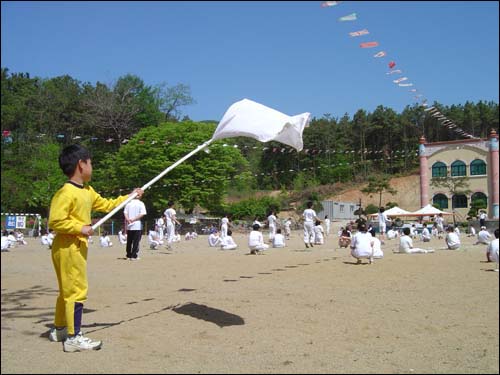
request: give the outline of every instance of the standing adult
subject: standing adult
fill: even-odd
[[[436,215],[434,220],[436,224],[438,231],[438,238],[442,238],[442,236],[444,232],[444,219],[442,213],[440,213],[437,217]]]
[[[171,245],[175,238],[175,224],[181,224],[177,221],[176,216],[176,212],[174,208],[174,202],[169,200],[168,204],[168,208],[165,210],[164,215],[166,219],[167,239],[167,248],[171,249]]]
[[[275,211],[271,211],[267,218],[268,223],[269,227],[269,242],[273,242],[274,237],[276,233],[276,223],[277,219],[275,215]]]
[[[381,243],[384,243],[387,226],[388,223],[392,223],[392,220],[390,220],[385,212],[385,208],[380,206],[378,216],[379,225],[380,237]]]
[[[308,207],[303,211],[304,227],[304,240],[306,248],[313,247],[314,239],[314,226],[315,220],[319,220],[316,214],[315,210],[312,209],[313,202],[309,201],[306,206]]]
[[[485,211],[483,210],[481,210],[479,216],[480,227],[482,227],[486,225],[485,223],[487,218],[487,215]]]
[[[136,197],[127,204],[124,209],[124,214],[127,226],[127,234],[126,255],[127,259],[133,261],[141,259],[138,258],[139,246],[142,234],[142,225],[141,218],[147,213],[146,208],[144,204],[139,197]]]

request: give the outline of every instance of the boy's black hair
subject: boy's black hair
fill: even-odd
[[[252,227],[253,230],[258,231],[260,229],[260,225],[258,224],[254,224]]]
[[[494,232],[495,238],[499,238],[499,228],[496,228]]]
[[[231,236],[232,235],[232,231],[230,230],[228,230],[227,233],[228,236]]]
[[[278,228],[276,231],[277,234],[281,234],[281,229]]]
[[[313,202],[312,201],[308,201],[306,205],[307,207],[308,208],[309,208],[313,207]]]
[[[405,227],[404,229],[403,227],[403,232],[405,235],[409,235],[410,233],[410,229],[409,227]]]
[[[91,155],[88,149],[78,144],[74,144],[66,147],[62,150],[59,156],[59,165],[65,175],[69,177],[73,176],[73,175],[80,160],[85,161],[91,159]]]

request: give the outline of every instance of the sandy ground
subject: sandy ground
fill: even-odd
[[[372,265],[356,265],[346,249],[338,249],[334,236],[327,238],[327,244],[305,252],[299,231],[294,233],[286,249],[273,249],[262,255],[248,255],[246,236],[237,233],[234,237],[240,248],[234,251],[222,251],[207,247],[207,236],[178,244],[173,251],[147,249],[147,238],[142,238],[140,262],[124,261],[124,248],[115,240],[114,248],[102,249],[95,243],[90,247],[88,267],[90,288],[83,319],[83,328],[88,337],[104,340],[103,350],[80,353],[63,353],[62,344],[49,342],[47,335],[52,322],[57,286],[49,251],[32,238],[29,244],[1,254],[1,373],[472,373],[499,373],[499,274],[492,271],[494,264],[485,262],[485,246],[472,246],[473,239],[462,236],[462,250],[410,255],[392,254],[397,242],[389,240],[384,247],[385,258]],[[443,248],[444,240],[435,240],[427,247]]]

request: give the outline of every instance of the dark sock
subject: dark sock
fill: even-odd
[[[81,328],[82,315],[83,311],[83,304],[81,303],[75,302],[74,315],[74,323],[75,335],[76,335],[80,332]]]

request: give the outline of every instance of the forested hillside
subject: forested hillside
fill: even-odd
[[[1,212],[35,212],[46,216],[51,196],[65,180],[57,165],[57,156],[63,146],[77,142],[89,148],[93,154],[94,173],[92,185],[105,196],[124,193],[144,184],[169,165],[210,138],[219,119],[194,123],[180,111],[194,102],[189,86],[182,84],[170,87],[163,83],[153,86],[146,85],[140,77],[129,75],[118,78],[113,84],[83,83],[69,76],[49,78],[32,77],[27,73],[11,73],[3,67],[1,73],[2,159]],[[372,112],[360,109],[354,114],[327,114],[313,119],[303,135],[305,149],[300,153],[279,143],[272,142],[263,144],[248,138],[233,138],[215,142],[207,151],[195,156],[156,184],[145,196],[153,215],[163,211],[166,200],[173,199],[189,212],[198,206],[217,213],[227,209],[226,197],[231,193],[252,196],[255,191],[270,190],[298,192],[323,185],[364,182],[372,175],[404,176],[416,171],[418,166],[418,139],[423,134],[429,142],[460,139],[459,135],[442,125],[420,106],[408,106],[400,114],[382,104]],[[498,131],[499,103],[481,101],[448,106],[432,103],[439,111],[469,134],[485,138],[492,128]],[[324,198],[335,192],[323,191]]]

